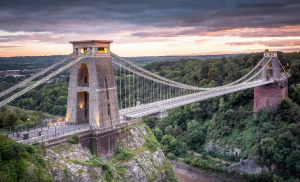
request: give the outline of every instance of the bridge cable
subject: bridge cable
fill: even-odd
[[[259,63],[248,73],[241,78],[233,82],[222,86],[216,87],[206,88],[196,87],[188,85],[173,81],[155,74],[140,67],[115,54],[112,51],[110,55],[117,59],[135,68],[140,71],[150,75],[157,78],[176,85],[184,86],[191,89],[200,90],[213,90],[217,88],[220,88],[232,85],[239,82],[245,78],[249,75],[262,63],[263,59],[261,59]]]
[[[67,60],[74,55],[78,51],[74,51],[74,52],[66,56],[62,59],[58,61],[50,66],[35,74],[19,83],[8,89],[0,93],[0,97],[2,97],[7,94],[13,91],[29,82],[38,77],[44,74],[50,70],[61,64]]]
[[[0,107],[1,107],[15,99],[20,96],[24,94],[32,89],[45,82],[51,78],[55,76],[71,66],[75,64],[81,60],[81,59],[86,57],[90,55],[91,53],[91,51],[88,51],[88,52],[84,54],[72,61],[66,65],[62,66],[62,67],[41,79],[36,82],[33,84],[20,91],[13,95],[0,102]]]

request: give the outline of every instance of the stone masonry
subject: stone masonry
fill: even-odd
[[[276,108],[282,99],[286,98],[288,95],[288,75],[284,75],[281,71],[281,67],[277,56],[277,52],[275,51],[266,51],[265,50],[263,59],[262,66],[263,67],[270,61],[266,69],[262,70],[261,75],[262,80],[268,80],[272,77],[274,79],[274,83],[273,83],[266,85],[259,86],[254,88],[254,98],[253,113],[256,118],[257,112],[258,110],[264,108]]]
[[[90,41],[76,41],[72,42],[74,50],[78,51],[78,57],[82,52],[82,48],[84,48],[88,51],[92,51],[91,56],[83,59],[71,67],[68,95],[68,103],[66,121],[77,124],[87,122],[92,126],[101,128],[113,126],[119,123],[119,114],[117,94],[113,68],[112,65],[112,60],[110,54],[110,43],[113,41],[92,40]],[[98,53],[98,48],[106,48],[107,51],[103,53]],[[72,58],[76,59],[77,57]]]

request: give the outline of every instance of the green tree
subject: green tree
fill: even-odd
[[[197,118],[197,120],[203,117],[204,115],[202,108],[200,107],[200,103],[196,102],[196,103],[191,104],[190,108],[193,113],[195,117],[196,120]]]
[[[214,68],[210,68],[208,74],[208,81],[210,82],[212,80],[216,80],[216,79],[218,76],[217,69]]]
[[[142,122],[143,122],[151,128],[151,129],[154,128],[156,123],[155,124],[156,120],[152,117],[142,117]]]
[[[224,112],[225,110],[225,104],[223,96],[221,99],[220,97],[219,104],[219,112]]]
[[[163,132],[158,128],[155,128],[154,133],[155,136],[160,143],[161,141],[163,136]]]
[[[300,104],[300,83],[298,83],[293,89],[292,98],[294,103],[295,101],[299,106]]]
[[[12,126],[16,125],[19,119],[17,115],[12,113],[11,113],[6,117],[5,121],[5,125],[6,127],[11,126]]]
[[[205,140],[205,136],[202,130],[200,123],[199,123],[194,120],[190,122],[189,122],[187,126],[188,138],[188,142],[190,146],[194,149],[195,149],[203,144]]]
[[[172,135],[174,130],[174,129],[172,125],[170,125],[166,127],[165,132],[166,135]]]

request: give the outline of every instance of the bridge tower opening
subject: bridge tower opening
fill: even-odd
[[[78,91],[77,94],[77,103],[78,107],[77,114],[77,124],[80,124],[89,122],[89,93],[85,91]]]
[[[112,127],[120,123],[117,92],[112,63],[112,59],[110,53],[110,44],[113,41],[97,40],[88,40],[86,41],[72,41],[74,51],[77,51],[77,55],[72,58],[75,59],[84,54],[90,54],[89,56],[82,59],[71,67],[69,84],[68,95],[68,100],[66,122],[77,124],[87,122],[94,127],[101,128]]]
[[[262,80],[264,81],[273,79],[274,81],[273,83],[256,87],[254,89],[254,98],[253,113],[256,118],[257,111],[260,109],[265,108],[269,109],[274,108],[276,108],[282,99],[288,97],[288,81],[289,75],[285,73],[280,64],[280,60],[279,60],[277,55],[277,51],[265,51],[262,63],[262,67],[266,65],[269,61],[269,63],[263,71],[262,69],[261,76]]]
[[[87,65],[85,63],[81,63],[79,67],[77,79],[78,79],[77,84],[79,86],[89,86],[89,77]]]

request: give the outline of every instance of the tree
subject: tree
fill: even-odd
[[[292,98],[293,102],[296,102],[299,106],[300,104],[300,83],[298,83],[293,89],[294,92],[292,94]]]
[[[165,132],[166,135],[172,135],[173,133],[174,128],[172,127],[174,126],[170,125],[166,127]]]
[[[219,112],[224,112],[225,110],[225,104],[223,96],[221,99],[220,97],[219,104]]]
[[[247,60],[245,66],[245,68],[251,68],[253,65],[251,60]]]
[[[208,81],[210,82],[212,80],[216,80],[216,79],[218,75],[217,70],[214,68],[210,68],[208,74]]]
[[[5,115],[1,114],[0,115],[0,128],[4,127],[5,125]]]
[[[194,120],[190,122],[189,122],[187,126],[188,138],[189,145],[194,149],[201,146],[204,142],[205,140],[205,136],[201,128],[201,127],[200,123],[199,123]]]
[[[163,136],[163,132],[158,128],[157,127],[154,131],[154,134],[158,141],[161,142]]]
[[[12,113],[11,113],[6,117],[5,121],[5,125],[6,127],[11,126],[12,126],[16,125],[19,119],[17,115]]]
[[[193,113],[195,117],[196,120],[197,118],[197,120],[203,117],[204,115],[202,108],[200,107],[200,103],[198,102],[191,104],[190,109]]]
[[[151,128],[151,129],[154,128],[156,123],[155,124],[155,119],[152,117],[144,117],[142,118],[142,122],[143,122]]]
[[[277,111],[278,114],[282,117],[283,121],[288,121],[288,115],[287,115],[290,109],[293,104],[291,100],[289,99],[283,99],[278,106]]]

